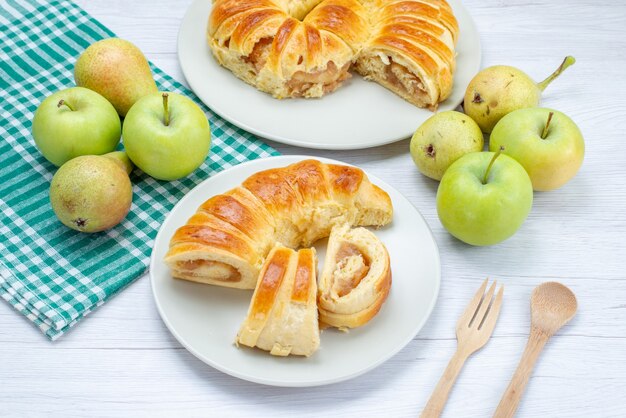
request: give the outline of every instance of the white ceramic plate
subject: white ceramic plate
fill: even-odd
[[[156,304],[163,320],[176,339],[193,354],[206,363],[230,375],[258,383],[280,386],[311,386],[333,383],[357,376],[386,361],[411,341],[427,320],[436,302],[440,283],[440,263],[438,249],[426,222],[414,206],[396,190],[373,176],[368,177],[390,194],[394,208],[393,224],[375,231],[390,253],[392,272],[392,286],[388,299],[377,316],[369,323],[346,334],[332,329],[322,331],[321,348],[309,358],[298,357],[276,358],[261,350],[235,347],[233,343],[240,325],[246,315],[252,291],[225,288],[173,279],[163,260],[171,237],[177,228],[185,224],[187,220],[205,200],[238,185],[249,176],[258,171],[287,165],[305,158],[301,156],[280,156],[243,163],[214,176],[198,185],[177,204],[164,222],[157,236],[152,254],[150,274]],[[324,257],[324,242],[317,246],[321,267]],[[323,162],[337,162],[320,158]]]
[[[357,74],[336,91],[320,99],[292,99],[278,100],[248,85],[220,66],[212,56],[206,42],[206,28],[212,2],[208,0],[195,0],[188,9],[180,28],[178,40],[178,58],[184,74],[191,88],[204,103],[223,118],[240,127],[259,136],[292,145],[323,149],[350,149],[363,148],[386,144],[410,137],[418,126],[432,115],[431,111],[415,107],[384,88],[372,82],[366,82]],[[471,17],[459,0],[449,0],[460,26],[460,34],[457,49],[457,69],[454,80],[454,88],[450,98],[440,105],[439,110],[452,110],[462,102],[465,89],[471,79],[479,70],[481,58],[481,49],[478,33]]]

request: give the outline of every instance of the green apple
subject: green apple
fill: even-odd
[[[83,155],[99,155],[113,151],[119,142],[121,133],[121,124],[120,119],[114,107],[103,97],[97,93],[88,89],[80,87],[74,87],[57,92],[44,99],[35,112],[32,124],[32,133],[36,145],[45,158],[56,166],[60,166],[71,159]]]
[[[541,191],[553,190],[562,186],[575,176],[583,162],[585,147],[583,136],[575,123],[568,117],[562,113],[554,110],[543,108],[529,108],[515,111],[502,118],[495,127],[490,138],[490,150],[495,150],[501,146],[505,147],[505,153],[517,160],[526,170],[532,182],[534,190]]]
[[[464,242],[473,245],[483,246],[496,244],[512,236],[523,223],[530,211],[533,199],[532,185],[527,173],[519,163],[509,156],[500,153],[500,149],[497,153],[481,152],[467,154],[459,159],[449,167],[442,179],[437,192],[437,211],[443,226],[454,236]]]
[[[135,165],[152,177],[162,180],[173,180],[187,176],[202,164],[209,152],[211,135],[209,123],[203,111],[190,99],[175,93],[154,93],[143,97],[130,109],[125,119],[123,127],[123,139],[126,151]]]
[[[484,144],[484,140],[482,132],[478,125],[468,116],[462,113],[454,111],[443,111],[435,114],[425,121],[415,132],[410,142],[410,152],[414,162],[422,174],[436,180],[440,180],[449,166],[460,157],[468,153],[482,151]]]

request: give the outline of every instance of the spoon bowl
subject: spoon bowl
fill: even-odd
[[[550,336],[572,319],[577,310],[577,301],[575,296],[571,290],[565,286],[557,282],[546,282],[535,288],[531,297],[531,318],[532,326],[540,329]]]

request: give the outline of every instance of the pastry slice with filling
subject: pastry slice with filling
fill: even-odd
[[[316,271],[317,261],[315,248],[303,249],[296,251],[278,244],[270,252],[261,269],[256,288],[246,317],[237,336],[236,343],[265,350],[276,356],[299,355],[310,356],[319,348],[319,336],[318,315],[316,303]]]
[[[318,298],[319,320],[326,325],[339,328],[353,328],[363,325],[369,321],[377,314],[388,295],[391,284],[391,272],[389,255],[383,243],[370,231],[364,228],[350,229],[349,224],[333,228],[329,239],[323,271],[319,281]]]

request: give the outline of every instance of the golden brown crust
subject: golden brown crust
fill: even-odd
[[[281,285],[290,261],[294,251],[287,248],[277,248],[274,252],[270,259],[264,266],[259,276],[259,279],[253,300],[250,308],[251,316],[256,317],[267,317],[276,299],[277,293]]]
[[[359,49],[364,40],[367,35],[367,19],[366,12],[360,3],[353,0],[334,0],[320,3],[304,20],[305,24],[313,26],[320,30],[327,31],[333,34],[342,40],[355,51]]]
[[[202,225],[192,224],[186,225],[178,229],[172,238],[171,245],[196,243],[203,246],[207,246],[242,254],[249,254],[254,253],[253,249],[240,237],[226,231],[218,229],[217,226],[207,223]]]
[[[259,199],[262,201],[268,210],[275,212],[278,211],[289,211],[296,210],[301,205],[301,201],[298,195],[288,182],[283,169],[279,168],[262,171],[251,176],[242,183],[242,186],[247,189]]]
[[[223,23],[223,22],[229,18],[251,10],[260,9],[276,9],[276,7],[272,1],[266,0],[223,0],[214,2],[212,10],[209,19],[209,23],[208,27],[211,34],[215,33],[215,29],[219,28]]]
[[[445,0],[311,0],[304,2],[297,0],[216,0],[209,21],[207,34],[210,47],[219,62],[245,81],[277,97],[319,97],[335,89],[348,77],[351,64],[355,62],[355,69],[367,78],[378,82],[417,106],[434,108],[451,93],[455,66],[455,47],[458,36],[458,25],[451,8]],[[393,61],[395,65],[393,73],[389,68]]]
[[[199,211],[210,213],[222,220],[229,223],[244,233],[256,229],[258,219],[256,218],[254,213],[247,207],[230,195],[223,194],[215,196],[204,203],[200,206]]]
[[[334,194],[352,195],[360,186],[364,177],[363,171],[357,168],[348,166],[330,164],[328,168],[329,183]]]
[[[398,23],[390,25],[386,27],[386,32],[391,35],[398,37],[403,38],[415,43],[428,45],[432,51],[445,61],[450,62],[454,62],[454,51],[444,42],[435,35],[428,32],[429,28],[420,21],[416,24]]]
[[[270,55],[274,62],[278,62],[280,57],[284,51],[285,48],[288,41],[295,31],[294,32],[295,27],[299,25],[299,22],[295,19],[287,17],[284,22],[279,28],[275,36],[272,44],[271,55]]]
[[[324,166],[320,165],[318,161],[314,160],[306,160],[290,166],[287,170],[287,180],[291,186],[299,195],[302,202],[306,201],[311,202],[328,199],[330,196],[324,170]]]
[[[305,303],[309,300],[309,296],[315,283],[316,277],[315,256],[314,250],[310,249],[302,249],[298,251],[298,258],[291,298],[292,302],[298,302]]]
[[[306,53],[307,62],[315,62],[316,58],[321,54],[322,50],[322,38],[319,29],[311,25],[305,25]]]

